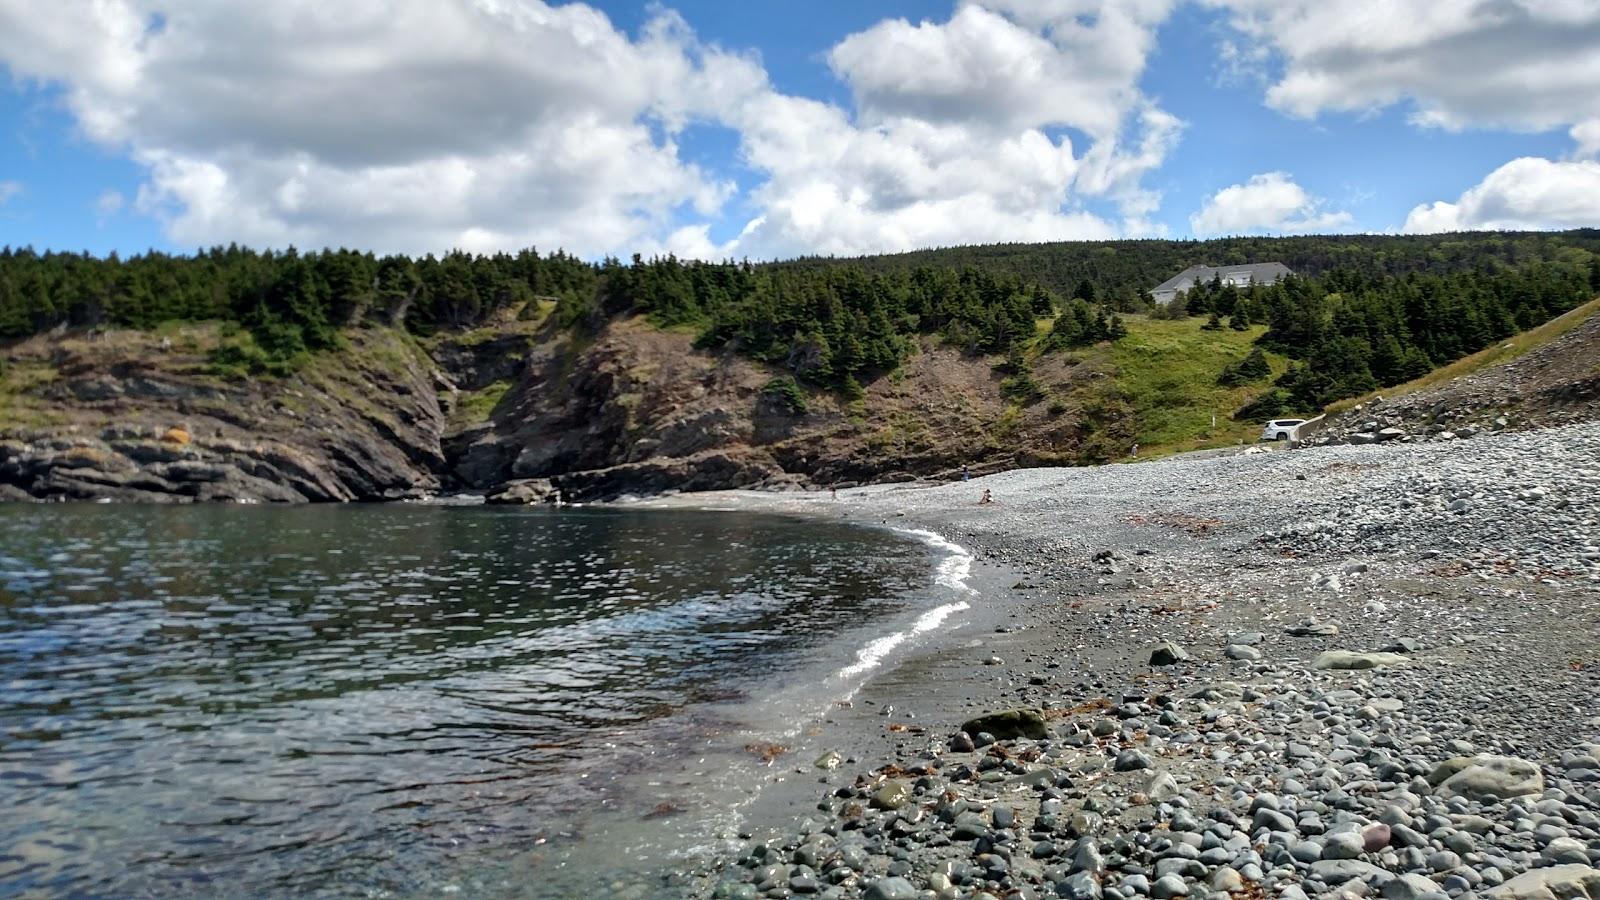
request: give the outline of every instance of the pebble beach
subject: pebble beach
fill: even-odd
[[[1587,423],[1540,430],[1482,434],[1469,440],[1248,451],[1087,468],[1019,470],[941,486],[893,485],[804,494],[729,492],[668,498],[662,505],[743,508],[929,530],[973,553],[985,603],[1006,611],[1000,626],[925,650],[875,679],[779,765],[804,803],[753,820],[727,857],[673,879],[675,891],[718,898],[811,897],[937,900],[1375,897],[1600,898],[1600,537],[1600,425]],[[828,740],[854,733],[853,753],[828,750]]]

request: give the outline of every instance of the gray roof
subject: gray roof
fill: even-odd
[[[1185,290],[1197,283],[1208,283],[1219,277],[1227,281],[1230,276],[1249,274],[1251,284],[1273,285],[1292,272],[1280,262],[1267,262],[1217,267],[1201,265],[1191,266],[1154,288],[1152,292],[1171,290]]]

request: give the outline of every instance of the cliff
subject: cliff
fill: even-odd
[[[215,373],[207,358],[221,338],[217,326],[189,325],[157,333],[118,331],[40,336],[7,348],[0,385],[0,498],[69,500],[306,502],[402,499],[438,491],[446,461],[440,448],[446,422],[440,403],[441,374],[428,356],[401,332],[378,328],[351,330],[346,350],[318,355],[294,375],[279,379],[230,378]]]
[[[1197,423],[1239,399],[1232,394],[1198,394],[1157,375],[1182,355],[1198,385],[1249,350],[1251,334],[1202,332],[1200,323],[1138,322],[1130,341],[1067,353],[1054,351],[1030,361],[1030,394],[1006,389],[1005,360],[961,352],[934,338],[924,338],[902,366],[852,399],[827,391],[769,389],[785,373],[727,352],[700,351],[689,330],[663,330],[635,317],[620,317],[591,330],[563,330],[540,320],[516,320],[423,340],[387,327],[349,328],[342,349],[316,355],[290,376],[247,378],[211,365],[211,351],[228,338],[218,325],[172,325],[156,331],[84,331],[32,338],[7,349],[0,384],[0,495],[11,500],[240,501],[379,501],[456,492],[482,493],[498,501],[597,500],[621,495],[736,487],[794,488],[953,476],[967,463],[974,471],[1116,459],[1141,440],[1167,440],[1178,418]],[[1227,422],[1217,433],[1195,423],[1185,439],[1233,440]]]

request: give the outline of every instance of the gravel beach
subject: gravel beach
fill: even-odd
[[[674,884],[689,895],[721,897],[1020,898],[1061,896],[1089,900],[1310,896],[1600,898],[1600,610],[1600,423],[1453,440],[1193,456],[1094,468],[1019,470],[943,486],[878,486],[824,494],[715,493],[651,501],[666,506],[734,506],[932,530],[975,554],[983,603],[1002,604],[1006,624],[914,655],[871,680],[831,724],[857,744],[811,762],[816,742],[782,760],[808,806],[753,805],[748,837],[733,855]]]

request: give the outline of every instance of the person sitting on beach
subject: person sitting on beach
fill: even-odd
[[[988,505],[993,503],[992,491],[989,489],[985,489],[982,494],[980,505]]]

